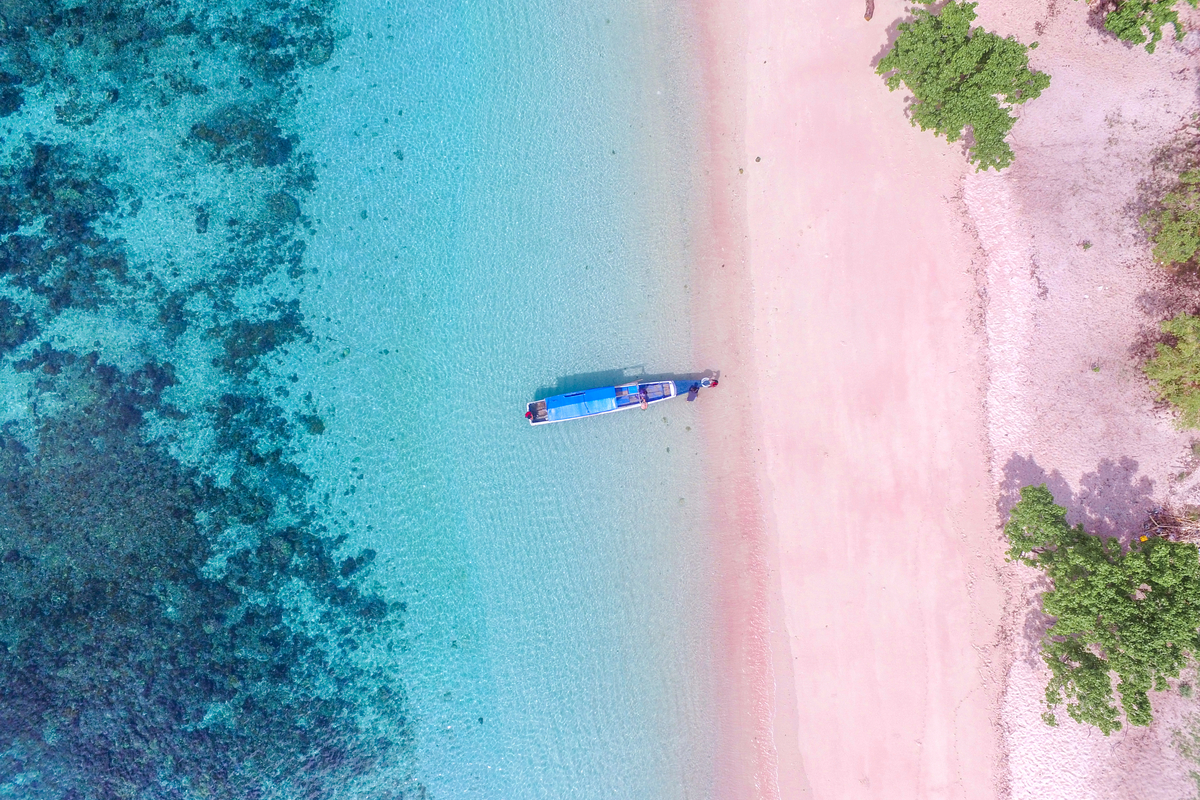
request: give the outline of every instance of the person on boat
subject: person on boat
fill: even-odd
[[[643,388],[639,388],[639,394],[640,408],[645,411],[648,407],[648,395],[646,390],[643,386]]]
[[[532,419],[533,415],[532,411],[527,410],[525,414],[525,418],[528,419]]]

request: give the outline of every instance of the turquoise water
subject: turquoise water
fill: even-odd
[[[49,2],[47,16],[5,20],[29,35],[4,48],[0,74],[0,179],[0,348],[5,416],[0,450],[2,614],[0,794],[31,797],[266,797],[693,798],[711,795],[715,716],[711,672],[713,562],[705,530],[697,408],[681,399],[640,411],[533,430],[522,417],[527,399],[624,375],[693,373],[689,311],[695,105],[686,28],[670,10],[614,3],[402,4],[370,2],[83,7]]]
[[[691,370],[684,220],[653,208],[649,192],[665,179],[676,193],[691,189],[680,165],[655,163],[656,179],[639,178],[638,114],[623,107],[649,102],[621,59],[647,58],[620,43],[636,22],[623,7],[530,3],[489,10],[470,5],[415,10],[386,5],[346,10],[356,37],[343,43],[338,66],[309,96],[317,161],[342,180],[322,180],[313,205],[323,233],[309,253],[323,268],[320,285],[306,300],[336,321],[320,332],[354,347],[348,356],[311,376],[322,400],[338,410],[318,474],[335,475],[356,457],[365,475],[358,492],[339,504],[380,554],[389,584],[414,595],[408,684],[419,712],[418,739],[421,780],[451,797],[703,797],[711,726],[705,653],[707,562],[701,531],[695,407],[683,401],[572,425],[533,430],[521,417],[528,398],[566,376],[628,366],[650,373]],[[347,145],[342,131],[362,132]]]

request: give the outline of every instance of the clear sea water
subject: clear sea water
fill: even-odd
[[[98,75],[92,86],[25,88],[24,106],[2,122],[15,171],[32,142],[47,141],[110,157],[114,202],[92,226],[127,251],[132,279],[101,276],[110,293],[97,302],[59,303],[11,278],[4,290],[40,329],[12,348],[1,383],[12,434],[45,461],[53,445],[44,422],[93,402],[63,383],[88,352],[129,376],[149,360],[171,363],[175,380],[146,411],[140,437],[224,490],[292,498],[228,517],[204,510],[187,517],[210,536],[203,576],[236,588],[241,608],[281,609],[272,629],[331,643],[328,675],[301,653],[290,666],[291,690],[337,699],[362,730],[386,731],[398,745],[309,796],[471,798],[701,798],[711,796],[716,719],[711,678],[714,568],[704,525],[703,465],[696,405],[680,399],[641,411],[534,429],[521,416],[528,399],[639,375],[693,373],[688,266],[696,104],[686,28],[672,11],[631,1],[400,2],[345,0],[338,6],[246,5],[209,40],[274,54],[292,46],[284,33],[314,7],[337,41],[315,38],[307,60],[271,84],[215,47],[198,57],[179,27],[152,56],[183,67],[130,79],[132,66],[110,62],[137,45],[67,55]],[[77,767],[54,735],[8,737],[0,795],[17,796]],[[222,796],[196,779],[170,778],[171,760],[118,787],[79,786],[79,797]],[[330,569],[282,567],[253,583],[230,577],[239,552],[276,565],[302,550],[294,530],[324,531]],[[380,598],[400,621],[359,631],[328,610],[367,604],[344,599],[345,587]],[[237,729],[238,702],[205,697],[188,729]],[[163,577],[147,589],[171,621],[187,592]],[[174,93],[160,104],[139,97],[120,113],[94,110],[146,92],[149,84]],[[245,796],[302,796],[281,774]],[[303,770],[341,769],[348,756],[303,759]],[[67,364],[28,360],[49,341]],[[188,13],[216,27],[222,13],[198,5]],[[38,714],[84,717],[64,700]],[[22,565],[26,546],[15,538],[5,562]],[[328,713],[305,711],[297,725],[306,732]],[[16,236],[38,229],[37,213],[28,211]],[[290,480],[282,462],[309,476],[299,489]],[[119,713],[98,713],[121,739]],[[369,572],[352,559],[367,549],[375,554]],[[402,698],[367,707],[366,694]],[[287,302],[304,327],[288,326]],[[83,123],[60,110],[74,102]]]
[[[631,52],[637,9],[607,5],[529,2],[490,7],[466,3],[416,9],[393,4],[346,9],[356,36],[342,44],[337,73],[327,72],[310,97],[315,151],[325,173],[312,211],[323,223],[310,257],[322,267],[321,282],[306,300],[335,320],[323,333],[350,346],[350,355],[311,374],[323,400],[338,410],[318,475],[339,475],[357,458],[366,478],[340,506],[358,522],[365,543],[383,553],[389,580],[413,598],[408,684],[418,713],[419,771],[435,795],[495,797],[701,797],[709,769],[706,586],[709,570],[701,529],[695,408],[681,400],[652,410],[533,430],[522,418],[525,401],[568,376],[630,367],[630,374],[691,371],[686,252],[670,247],[684,238],[683,220],[654,207],[682,200],[649,196],[664,177],[640,178],[638,115],[627,107],[654,102],[623,59],[651,60],[655,54]],[[668,175],[678,193],[692,189],[678,164],[651,164]]]

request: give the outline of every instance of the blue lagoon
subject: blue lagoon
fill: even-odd
[[[4,13],[12,36],[0,50],[0,478],[0,687],[0,793],[33,798],[675,798],[712,796],[714,775],[713,553],[707,532],[698,404],[677,401],[568,426],[531,427],[522,416],[529,397],[570,390],[589,373],[625,377],[693,372],[690,317],[697,100],[686,20],[671,10],[627,2],[396,3],[381,1],[84,5],[48,0],[34,13]]]

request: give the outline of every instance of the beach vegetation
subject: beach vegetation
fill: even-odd
[[[1192,169],[1182,173],[1174,187],[1165,194],[1152,210],[1142,215],[1140,221],[1150,238],[1154,260],[1164,266],[1171,268],[1194,268],[1200,265],[1200,169]]]
[[[1163,39],[1163,28],[1168,25],[1173,27],[1175,41],[1183,40],[1185,31],[1179,20],[1175,0],[1120,0],[1114,3],[1110,2],[1104,17],[1104,28],[1123,41],[1135,44],[1144,44],[1147,53],[1153,53],[1158,42]],[[1198,0],[1186,0],[1193,7],[1197,7]]]
[[[1055,709],[1064,705],[1069,716],[1078,722],[1095,726],[1107,735],[1122,727],[1122,714],[1129,725],[1148,726],[1152,720],[1149,692],[1167,690],[1200,647],[1200,556],[1195,545],[1151,537],[1135,540],[1125,548],[1117,538],[1092,536],[1080,525],[1068,525],[1065,512],[1044,485],[1024,487],[1004,529],[1010,546],[1007,558],[1041,570],[1052,587],[1042,595],[1042,610],[1052,621],[1040,640],[1041,655],[1052,675],[1044,693],[1048,709],[1043,718],[1050,724],[1057,724]]]
[[[1154,385],[1159,400],[1167,403],[1178,412],[1177,425],[1181,428],[1200,428],[1200,317],[1182,313],[1171,319],[1161,323],[1161,331],[1171,338],[1169,342],[1155,344],[1155,354],[1144,366],[1145,373]]]
[[[1028,46],[1011,37],[1004,38],[970,24],[975,18],[976,3],[950,1],[937,12],[916,7],[913,21],[900,23],[898,38],[875,70],[893,91],[904,85],[913,95],[909,113],[912,124],[954,142],[966,140],[968,157],[978,170],[1000,169],[1012,164],[1014,153],[1005,139],[1016,121],[1011,109],[1036,97],[1050,85],[1050,75],[1029,69]]]

